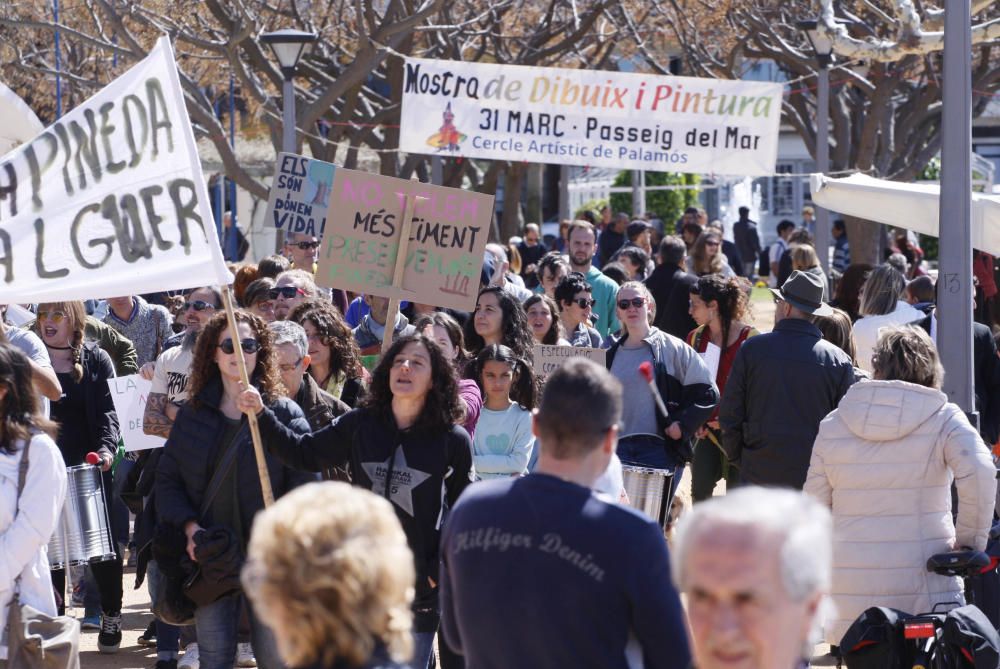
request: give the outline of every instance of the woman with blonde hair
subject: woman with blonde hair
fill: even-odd
[[[370,492],[340,482],[316,482],[291,492],[255,518],[247,559],[242,576],[243,587],[258,610],[267,611],[277,639],[279,653],[289,667],[324,669],[405,669],[403,662],[412,655],[411,612],[415,575],[413,555],[390,503]]]
[[[726,278],[737,276],[721,250],[722,238],[716,230],[705,230],[697,238],[692,248],[691,253],[687,260],[687,267],[689,272],[698,276],[704,276],[710,274],[718,274]]]
[[[915,323],[925,318],[925,314],[902,299],[906,285],[906,280],[901,273],[889,264],[883,264],[872,270],[864,284],[861,294],[860,309],[861,318],[854,323],[854,338],[857,350],[857,364],[866,371],[873,372],[871,359],[880,330],[887,327]]]
[[[51,404],[51,416],[60,426],[56,442],[68,468],[85,464],[88,453],[97,453],[102,472],[106,506],[113,536],[117,536],[116,515],[111,510],[111,491],[115,490],[111,467],[118,447],[119,425],[107,381],[116,375],[109,355],[92,342],[84,342],[86,315],[83,303],[79,301],[40,303],[33,328],[45,345],[63,392],[62,398]],[[103,653],[117,653],[122,635],[121,621],[123,562],[116,543],[114,559],[92,563],[90,567],[99,590],[102,613],[97,648]],[[65,569],[52,571],[52,580],[56,592],[61,596],[65,590]]]
[[[819,259],[815,249],[812,245],[803,243],[801,244],[793,244],[790,249],[790,254],[793,271],[803,271],[814,275],[818,277],[823,286],[824,291],[823,301],[827,302],[829,298],[829,287],[827,278],[820,265]]]
[[[834,307],[833,312],[830,316],[814,316],[813,323],[821,332],[823,339],[838,347],[850,357],[855,368],[856,375],[860,378],[868,378],[868,373],[858,368],[856,347],[853,335],[853,325],[849,314],[845,311]]]
[[[884,606],[910,612],[930,611],[932,606],[945,602],[964,603],[961,579],[927,573],[925,564],[929,556],[962,547],[984,550],[991,524],[996,491],[995,470],[989,450],[961,410],[940,391],[943,373],[933,342],[920,327],[888,327],[882,332],[873,353],[874,380],[854,384],[820,426],[813,448],[804,490],[832,510],[836,528],[832,590],[837,616],[825,624],[826,640],[836,645],[853,620],[870,606]],[[952,521],[952,480],[959,496],[957,519]]]

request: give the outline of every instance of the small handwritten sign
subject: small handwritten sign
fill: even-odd
[[[572,358],[577,357],[584,357],[592,360],[603,367],[606,366],[606,350],[596,348],[535,344],[533,351],[534,362],[533,367],[536,374],[541,378],[545,378]]]
[[[316,279],[320,285],[389,298],[396,298],[466,311],[473,309],[478,292],[483,256],[493,213],[494,196],[339,168],[335,173]],[[407,197],[416,198],[410,223],[403,278],[400,286],[393,286],[393,275],[404,226],[402,218]]]
[[[290,153],[280,153],[276,165],[277,170],[270,191],[267,211],[265,219],[276,228],[291,233],[302,233],[322,239],[336,168],[334,164]]]
[[[121,436],[124,442],[126,451],[130,452],[160,447],[164,445],[166,439],[156,436],[148,435],[143,432],[143,416],[151,383],[136,374],[108,379],[108,383],[119,422]]]

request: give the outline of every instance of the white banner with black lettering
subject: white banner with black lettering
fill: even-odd
[[[614,72],[532,67],[406,58],[399,147],[406,152],[490,159],[724,175],[766,175],[775,172],[782,98],[782,84]]]
[[[164,36],[144,59],[29,142],[0,159],[0,302],[35,302],[107,297],[205,285],[227,284],[231,280],[220,249],[200,163],[169,39]]]

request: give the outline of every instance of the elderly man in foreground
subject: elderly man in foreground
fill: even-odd
[[[830,513],[807,495],[789,490],[746,487],[699,504],[683,517],[676,532],[673,568],[675,581],[687,597],[687,613],[691,630],[696,667],[700,669],[802,669],[807,668],[831,577],[832,538]]]

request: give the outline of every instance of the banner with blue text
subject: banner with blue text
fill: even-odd
[[[405,152],[529,162],[722,175],[768,175],[775,171],[783,86],[777,83],[707,79],[602,71],[532,67],[407,58],[405,64],[399,147]]]
[[[169,39],[163,36],[148,56],[33,139],[0,159],[0,302],[37,302],[118,296],[230,282],[212,217],[208,195]]]

